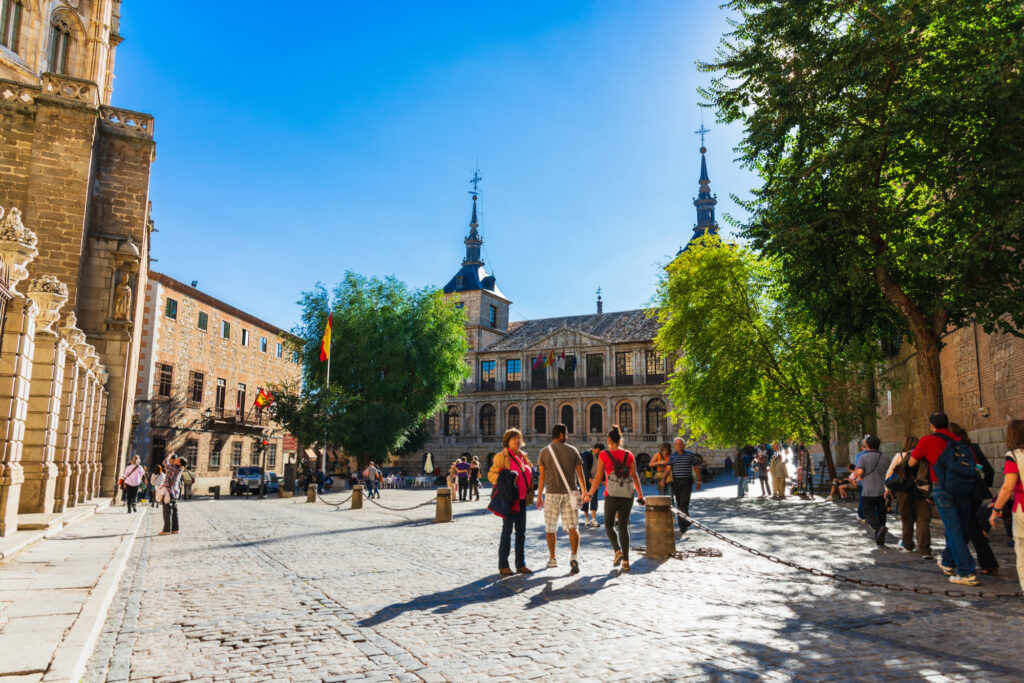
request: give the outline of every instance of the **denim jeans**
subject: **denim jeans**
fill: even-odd
[[[515,533],[515,565],[517,569],[525,566],[525,542],[526,508],[525,501],[520,501],[520,512],[514,512],[504,518],[502,528],[499,546],[499,569],[509,568],[509,558],[512,542],[513,526]]]
[[[379,486],[377,481],[366,480],[365,484],[367,491],[367,498],[379,497]]]
[[[742,476],[737,478],[737,496],[742,498],[745,494],[747,481],[746,477]]]
[[[936,484],[933,489],[932,497],[934,501],[945,530],[946,545],[942,553],[942,565],[949,567],[955,567],[957,572],[961,576],[973,575],[975,571],[975,561],[967,546],[966,532],[969,522],[969,517],[972,511],[970,497],[964,498],[957,498],[942,489]]]

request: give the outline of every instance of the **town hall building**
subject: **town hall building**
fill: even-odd
[[[491,455],[501,449],[504,430],[515,427],[524,433],[524,447],[532,457],[549,442],[552,425],[563,422],[569,430],[569,442],[582,449],[603,441],[611,424],[619,424],[625,434],[625,446],[635,453],[653,455],[660,445],[686,430],[667,416],[673,406],[665,394],[665,383],[673,362],[659,354],[653,342],[660,326],[652,309],[604,312],[599,289],[594,313],[511,322],[508,316],[511,302],[485,268],[477,212],[478,197],[475,193],[462,266],[442,291],[466,313],[469,348],[466,360],[473,373],[462,389],[431,422],[432,436],[421,453],[405,462],[419,466],[426,452],[432,453],[434,463],[443,467],[462,454],[475,455],[486,466]],[[711,195],[705,156],[706,148],[702,147],[698,197],[694,201],[698,219],[690,241],[719,232],[714,213],[717,199]],[[726,450],[696,449],[717,464],[725,458]]]

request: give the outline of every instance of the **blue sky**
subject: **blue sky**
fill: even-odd
[[[154,268],[286,328],[298,321],[297,298],[319,280],[333,286],[347,268],[370,275],[394,274],[412,286],[442,285],[459,269],[470,210],[469,181],[478,157],[482,176],[480,210],[486,265],[512,303],[513,320],[592,312],[597,286],[603,288],[606,310],[624,310],[649,302],[662,264],[688,239],[695,221],[700,117],[696,88],[710,77],[695,70],[695,59],[711,57],[727,24],[717,3],[680,1],[432,2],[308,2],[195,3],[203,10],[183,12],[183,3],[124,2],[113,105],[154,113],[158,155],[151,176]],[[738,212],[728,193],[746,194],[756,180],[732,161],[741,131],[716,124],[707,113],[709,172],[722,214]]]

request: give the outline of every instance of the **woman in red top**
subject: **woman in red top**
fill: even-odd
[[[600,453],[597,472],[590,489],[584,497],[584,502],[589,501],[596,493],[599,486],[604,482],[605,488],[605,504],[604,511],[606,532],[615,551],[614,566],[621,566],[622,571],[629,572],[629,537],[628,528],[630,512],[633,505],[633,490],[637,492],[639,504],[643,505],[645,501],[633,454],[621,448],[622,435],[619,425],[613,425],[608,433],[608,449]]]
[[[1010,509],[1013,520],[1013,533],[1015,544],[1018,577],[1024,589],[1024,487],[1022,483],[1020,470],[1024,463],[1024,420],[1011,420],[1007,427],[1006,445],[1008,449],[1004,465],[1004,480],[998,496],[992,504],[993,510],[990,519],[990,524],[995,525],[997,518],[1006,514],[1006,506],[1012,497]]]

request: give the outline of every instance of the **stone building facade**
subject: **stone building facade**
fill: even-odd
[[[197,475],[197,487],[219,486],[226,492],[235,466],[266,466],[266,470],[283,474],[285,462],[297,460],[298,446],[296,440],[254,406],[259,391],[273,384],[297,384],[302,376],[291,334],[159,272],[150,271],[143,302],[142,347],[136,376],[135,413],[137,418],[131,452],[148,465],[160,462],[171,450],[186,458]]]
[[[155,153],[152,116],[109,106],[116,46],[120,43],[118,0],[0,0],[0,206],[5,208],[0,255],[9,274],[11,299],[5,305],[0,375],[0,535],[16,530],[19,514],[54,513],[98,494],[112,495],[128,447],[134,390],[134,371],[138,361],[141,302],[135,294],[145,285],[150,239],[149,172]]]
[[[469,232],[464,241],[466,252],[460,269],[442,290],[467,314],[466,332],[470,348],[466,360],[473,373],[458,396],[452,397],[445,410],[434,417],[431,424],[432,437],[421,452],[400,460],[410,471],[421,467],[426,452],[432,453],[435,464],[445,466],[465,452],[479,457],[484,464],[501,446],[503,431],[513,426],[523,431],[526,450],[533,455],[550,441],[551,427],[558,422],[568,426],[570,442],[580,448],[603,442],[612,423],[622,426],[627,447],[637,454],[653,455],[660,444],[686,432],[684,425],[673,423],[667,416],[673,406],[665,393],[665,382],[673,362],[657,353],[653,342],[660,327],[652,310],[604,312],[599,290],[595,313],[515,322],[509,322],[510,301],[498,287],[494,276],[487,273],[481,255],[482,242],[476,210],[478,196],[474,193]],[[691,241],[718,231],[713,210],[717,201],[711,194],[703,146],[698,198],[693,202],[698,214]],[[720,464],[730,451],[696,446],[712,464]]]
[[[953,421],[958,422],[970,432],[973,440],[981,445],[993,462],[1001,462],[1005,449],[1005,426],[1010,419],[1024,419],[1024,339],[1005,333],[988,334],[974,324],[946,333],[943,339],[945,345],[940,354],[944,409]],[[879,431],[887,449],[896,451],[905,436],[927,434],[927,411],[922,405],[916,372],[913,346],[905,345],[887,363],[876,392],[878,399]]]

